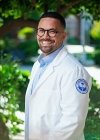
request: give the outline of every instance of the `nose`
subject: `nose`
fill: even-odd
[[[43,38],[49,38],[48,30],[47,32],[46,30],[43,36]]]

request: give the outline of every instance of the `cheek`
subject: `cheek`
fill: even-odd
[[[39,45],[40,39],[40,38],[41,37],[37,36],[37,41]]]
[[[62,38],[58,38],[54,41],[58,44],[62,43],[64,39],[61,37]]]
[[[38,38],[40,37],[36,36],[37,41],[40,39]]]

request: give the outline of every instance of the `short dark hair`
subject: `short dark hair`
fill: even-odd
[[[63,16],[57,12],[45,12],[47,13],[43,13],[39,20],[39,21],[43,18],[49,17],[54,18],[59,20],[61,24],[64,29],[66,28],[66,24],[65,20]]]

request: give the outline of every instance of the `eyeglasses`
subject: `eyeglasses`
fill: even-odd
[[[37,35],[41,37],[45,34],[46,31],[48,33],[46,34],[50,37],[55,37],[58,32],[59,34],[59,32],[53,29],[50,29],[46,30],[42,28],[38,28],[37,31]]]

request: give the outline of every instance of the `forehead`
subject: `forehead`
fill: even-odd
[[[42,18],[39,22],[38,27],[49,29],[47,28],[55,28],[62,27],[60,21],[57,19],[49,17],[45,17],[47,18]]]

